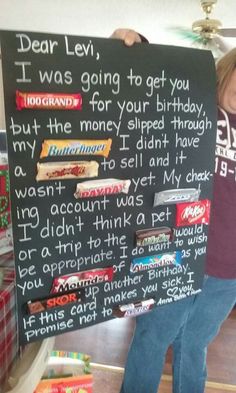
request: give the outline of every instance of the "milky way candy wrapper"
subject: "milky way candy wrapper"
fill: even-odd
[[[174,204],[185,202],[196,201],[199,199],[200,191],[199,189],[191,188],[186,188],[184,189],[173,189],[161,191],[157,193],[155,193],[154,198],[154,202],[153,206],[165,205],[169,205]]]
[[[160,243],[165,242],[172,241],[173,239],[173,231],[171,228],[167,227],[160,227],[158,228],[152,228],[140,230],[136,231],[136,244],[139,248],[140,245],[141,247]]]

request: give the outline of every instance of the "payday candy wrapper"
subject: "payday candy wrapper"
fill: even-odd
[[[136,316],[145,313],[149,311],[154,307],[155,301],[155,300],[151,298],[151,299],[144,300],[130,304],[122,305],[113,308],[113,315],[114,315],[119,318],[124,317]]]
[[[209,224],[210,218],[210,213],[211,201],[207,199],[203,200],[201,200],[196,202],[190,203],[182,203],[177,205],[176,208],[176,226],[188,226],[198,224]]]
[[[80,198],[95,197],[114,194],[123,193],[127,194],[128,193],[131,182],[130,180],[123,180],[110,178],[108,179],[102,179],[86,181],[77,184],[76,190],[74,194],[75,198]]]
[[[136,231],[136,245],[139,246],[145,246],[159,243],[164,242],[172,241],[173,239],[173,231],[171,228],[167,227],[161,227],[157,228],[153,228],[140,230]]]
[[[40,158],[51,157],[71,156],[84,155],[94,155],[103,156],[107,158],[109,154],[111,148],[112,140],[110,137],[109,139],[93,140],[88,140],[72,139],[70,140],[66,139],[62,140],[52,139],[44,140],[41,151]]]
[[[153,269],[159,267],[169,265],[180,265],[182,259],[181,255],[181,251],[176,251],[174,252],[166,253],[155,255],[133,259],[132,263],[131,261],[130,271],[133,273],[145,270]]]
[[[39,92],[41,93],[35,92],[23,92],[16,90],[16,104],[17,110],[28,109],[36,109],[69,110],[82,110],[82,99],[81,94],[49,93]]]
[[[84,295],[85,293],[83,289],[78,290],[80,291],[73,292],[66,294],[57,295],[52,297],[45,298],[34,301],[31,301],[27,302],[27,306],[29,314],[33,314],[57,307],[61,307],[71,303],[80,302],[84,299]]]
[[[178,204],[176,203],[187,202],[196,201],[199,199],[200,191],[199,189],[191,188],[187,188],[185,189],[174,189],[162,191],[155,193],[154,200],[154,207],[159,205]]]
[[[60,162],[37,163],[37,173],[36,180],[39,181],[47,180],[64,179],[84,178],[97,177],[98,173],[99,164],[95,161],[75,161],[69,162],[63,161]]]
[[[79,272],[61,276],[56,278],[54,278],[51,291],[49,292],[54,293],[65,292],[78,289],[82,287],[86,287],[92,285],[107,281],[112,281],[113,277],[113,267],[105,267],[107,268],[94,269],[86,271]]]

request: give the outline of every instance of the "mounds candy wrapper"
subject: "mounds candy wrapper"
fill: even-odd
[[[116,307],[114,307],[113,311],[113,315],[120,318],[123,317],[136,316],[144,313],[149,311],[154,307],[155,301],[155,300],[151,298],[151,299],[144,300],[129,304],[124,305],[120,305]]]
[[[82,288],[81,290],[74,292],[70,292],[72,293],[58,295],[51,297],[40,299],[41,300],[31,301],[27,302],[27,306],[28,312],[29,314],[33,314],[57,307],[61,307],[71,303],[80,302],[84,299],[84,291]]]
[[[79,272],[61,276],[56,278],[54,278],[51,290],[50,292],[53,293],[67,292],[71,290],[76,290],[82,287],[86,287],[92,285],[107,281],[112,281],[113,277],[113,267],[107,267],[105,268],[100,268]]]
[[[199,189],[191,188],[188,188],[184,189],[174,189],[161,191],[157,193],[155,193],[154,200],[154,207],[159,205],[178,204],[176,203],[187,202],[196,201],[199,199],[200,191]]]
[[[131,182],[130,180],[122,180],[110,178],[108,179],[102,179],[82,182],[77,184],[76,191],[74,195],[76,199],[80,198],[95,197],[114,194],[123,193],[127,194],[128,193]]]
[[[177,205],[176,208],[176,226],[186,226],[198,224],[209,224],[210,217],[210,213],[211,201],[207,199],[203,200],[201,200],[196,202],[190,203],[182,203]]]
[[[164,242],[172,241],[173,239],[173,231],[171,228],[167,227],[161,227],[157,228],[153,228],[140,230],[136,231],[136,245],[139,246],[145,246],[159,243]]]
[[[180,265],[182,260],[181,251],[176,251],[174,252],[166,253],[155,255],[133,259],[132,263],[131,261],[130,271],[133,273],[145,270],[153,269],[159,267],[169,265]]]
[[[61,180],[65,179],[84,178],[97,177],[98,175],[99,164],[95,161],[67,161],[69,162],[63,161],[65,162],[55,162],[41,163],[37,163],[37,173],[36,180],[39,181],[61,179]]]
[[[112,140],[110,137],[109,139],[93,140],[88,140],[72,139],[70,140],[66,139],[62,140],[52,139],[44,140],[41,151],[40,158],[51,157],[66,156],[89,155],[95,155],[102,156],[107,158],[109,154],[111,148]]]
[[[56,93],[34,92],[23,92],[16,90],[16,106],[18,110],[27,109],[50,109],[55,110],[53,109],[60,110],[82,110],[82,99],[81,94],[77,93],[77,94]]]

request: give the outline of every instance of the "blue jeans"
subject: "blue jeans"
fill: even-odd
[[[156,393],[159,385],[165,360],[166,353],[169,346],[173,345],[173,393],[203,393],[206,379],[206,360],[207,346],[217,334],[221,325],[228,315],[236,302],[236,279],[232,280],[217,279],[209,276],[205,276],[202,290],[200,294],[156,308],[151,312],[136,318],[136,327],[133,339],[128,355],[123,382],[120,393]]]

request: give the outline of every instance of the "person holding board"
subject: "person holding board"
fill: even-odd
[[[218,114],[216,148],[216,160],[214,180],[211,220],[208,237],[208,246],[205,275],[201,293],[160,307],[154,308],[152,312],[136,318],[136,326],[134,335],[128,355],[123,382],[120,393],[156,393],[159,385],[168,347],[173,345],[173,393],[203,393],[207,376],[206,365],[207,347],[217,334],[223,322],[227,317],[236,302],[236,250],[235,233],[236,211],[236,62],[236,47],[218,61],[216,66],[218,99]],[[125,45],[130,46],[136,43],[148,41],[135,31],[127,29],[116,29],[110,38],[122,39]]]

